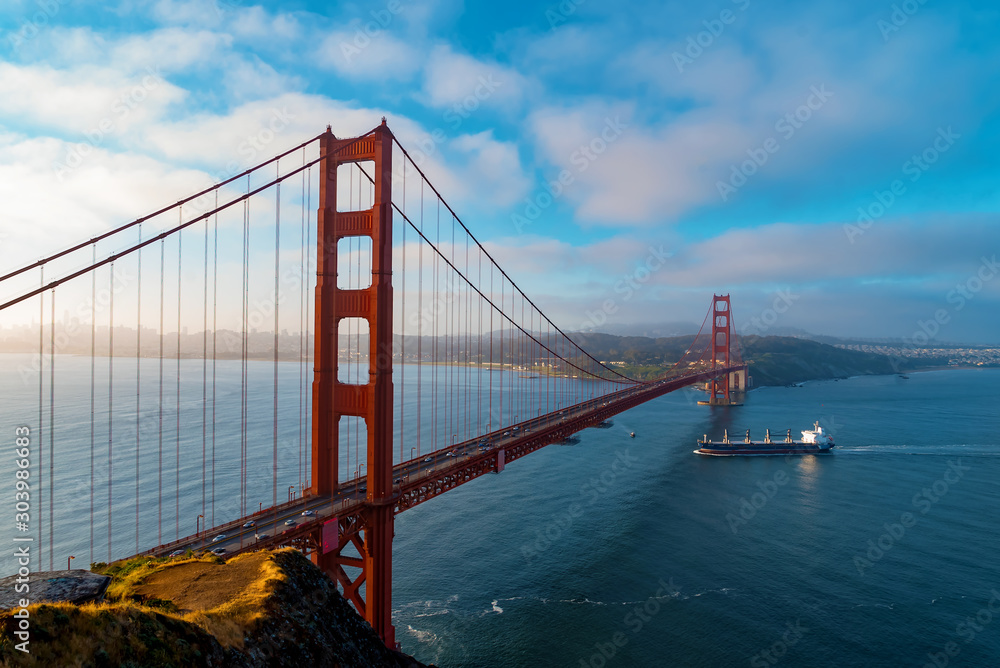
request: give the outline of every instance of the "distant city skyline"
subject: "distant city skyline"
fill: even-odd
[[[358,5],[304,1],[279,5],[205,0],[162,0],[141,4],[15,2],[0,6],[0,199],[0,264],[12,269],[175,201],[321,132],[329,123],[339,137],[367,131],[383,117],[498,261],[557,325],[571,331],[702,320],[713,293],[731,295],[738,330],[764,334],[789,328],[838,337],[990,343],[1000,341],[1000,235],[998,175],[1000,20],[990,3],[916,4],[913,13],[856,0],[831,6],[737,1],[708,5],[642,2],[610,5],[575,2],[482,6],[447,0]],[[285,239],[287,266],[299,266],[296,220]],[[6,314],[5,323],[28,322],[38,306]],[[192,268],[183,288],[198,295],[200,274]],[[219,261],[231,264],[239,249],[226,243]],[[201,320],[200,307],[190,305],[189,329]],[[148,253],[144,273],[155,268],[156,252]],[[183,243],[200,244],[200,228]]]

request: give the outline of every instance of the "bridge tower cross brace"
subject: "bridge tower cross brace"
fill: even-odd
[[[320,539],[311,559],[341,585],[346,596],[390,648],[396,646],[391,616],[393,512],[392,468],[393,438],[392,327],[392,211],[391,207],[392,135],[383,119],[382,125],[364,138],[336,139],[329,127],[320,140],[320,166],[317,244],[317,283],[315,297],[315,336],[312,435],[312,480],[310,492],[314,495],[333,495],[339,487],[339,424],[341,416],[355,416],[364,419],[367,431],[366,500],[360,515],[329,520],[335,533],[331,540]],[[363,386],[338,382],[338,329],[343,318],[364,318],[369,324],[369,382]],[[363,162],[374,163],[374,201],[372,209],[357,211],[337,211],[337,169],[340,165]],[[372,239],[371,260],[372,281],[370,287],[352,290],[337,288],[338,241],[348,237],[368,237]],[[341,554],[346,546],[353,545],[361,558]],[[353,579],[343,566],[361,570]]]

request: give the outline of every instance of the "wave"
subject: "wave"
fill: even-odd
[[[994,444],[940,444],[924,446],[920,445],[898,444],[871,444],[869,445],[839,446],[834,450],[835,455],[863,455],[880,454],[903,455],[951,455],[1000,456],[1000,445]]]
[[[438,637],[433,631],[416,629],[409,625],[407,625],[407,630],[418,642],[425,643],[434,643],[438,641]]]

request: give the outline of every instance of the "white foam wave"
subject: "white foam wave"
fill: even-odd
[[[431,631],[427,631],[416,629],[409,625],[407,625],[407,630],[418,642],[425,643],[435,643],[438,639],[437,635]]]

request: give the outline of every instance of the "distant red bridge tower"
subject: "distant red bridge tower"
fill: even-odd
[[[738,351],[733,351],[732,344],[735,339],[732,320],[730,295],[713,295],[712,318],[712,337],[710,346],[712,353],[712,368],[725,368],[740,363]],[[706,402],[701,400],[698,404],[719,406],[742,405],[731,395],[731,391],[745,391],[747,381],[747,371],[745,365],[742,370],[724,374],[710,380],[707,384],[709,398]]]

